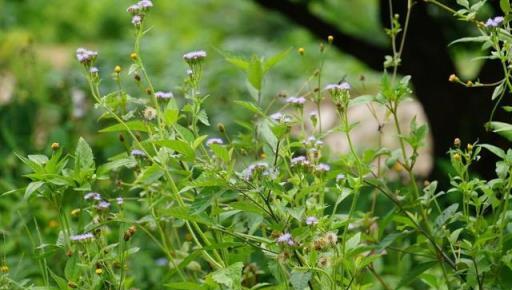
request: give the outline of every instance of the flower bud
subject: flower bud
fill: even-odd
[[[334,39],[335,38],[331,35],[329,35],[327,39],[328,39],[328,43],[331,44],[333,43]]]
[[[449,77],[449,82],[455,82],[459,81],[459,79],[455,74],[451,74]]]
[[[472,151],[473,149],[473,144],[467,144],[467,149],[468,151]]]
[[[137,53],[133,52],[130,54],[130,58],[134,61],[138,59],[138,57]]]
[[[305,49],[301,47],[301,48],[298,49],[298,53],[302,56],[304,55],[305,51]]]
[[[114,69],[114,71],[117,75],[118,74],[122,71],[122,68],[118,65],[116,65]]]
[[[224,134],[226,130],[225,131],[225,127],[223,123],[218,123],[217,125],[217,129],[218,129],[220,133]]]
[[[60,144],[55,142],[51,144],[51,149],[54,151],[58,150],[60,148]]]
[[[0,266],[0,272],[4,273],[8,273],[9,271],[9,267],[7,265],[4,265]]]
[[[461,144],[461,140],[459,138],[455,138],[453,143],[455,147],[459,148]]]

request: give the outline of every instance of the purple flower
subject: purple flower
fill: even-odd
[[[195,51],[184,54],[183,57],[186,62],[190,64],[191,63],[195,63],[200,61],[206,58],[207,54],[205,51],[201,50],[197,51]]]
[[[89,71],[91,74],[95,74],[99,72],[98,68],[96,67],[91,67],[89,70]]]
[[[100,201],[96,207],[98,210],[105,210],[109,208],[111,204],[109,202],[105,201],[101,201],[101,203]]]
[[[306,224],[309,225],[314,225],[318,224],[318,219],[314,216],[310,216],[306,218]]]
[[[299,106],[303,105],[306,101],[307,100],[303,97],[290,97],[286,99],[286,102],[289,104],[297,105]]]
[[[294,242],[292,237],[290,233],[283,233],[277,238],[276,242],[279,244],[286,244],[290,246],[296,245],[295,244],[295,242]]]
[[[96,58],[98,54],[96,51],[89,50],[84,48],[78,48],[76,51],[76,57],[79,62],[83,64],[89,64],[93,62]]]
[[[124,203],[124,199],[122,197],[118,197],[116,198],[116,202],[118,205],[122,205]]]
[[[134,15],[131,20],[132,24],[136,26],[140,26],[142,22],[142,20],[143,20],[141,15]]]
[[[252,179],[254,175],[258,173],[262,173],[267,170],[269,166],[268,165],[266,162],[258,162],[251,165],[245,170],[243,174],[245,179],[248,180]]]
[[[137,4],[141,9],[146,10],[147,10],[153,7],[153,5],[152,1],[148,0],[142,0],[137,3]]]
[[[322,163],[319,164],[315,167],[316,171],[321,172],[328,172],[330,170],[330,166],[326,164]]]
[[[345,179],[345,175],[343,174],[338,174],[336,177],[336,181],[338,182],[343,180]]]
[[[496,28],[497,27],[504,21],[504,17],[500,16],[496,16],[498,17],[490,18],[488,19],[485,24],[485,27],[492,27]]]
[[[131,155],[135,157],[143,157],[147,155],[144,152],[144,151],[138,149],[134,149],[131,151]]]
[[[310,164],[308,160],[307,160],[305,156],[297,156],[299,157],[292,158],[291,161],[291,165],[294,166],[306,166]]]
[[[325,87],[325,90],[329,91],[332,94],[336,94],[342,91],[350,90],[351,89],[351,85],[348,82],[344,82],[340,84],[330,84]]]
[[[277,122],[281,121],[281,120],[283,117],[284,116],[283,113],[279,112],[277,112],[271,115],[270,116],[271,119]]]
[[[86,200],[91,200],[89,199],[97,200],[95,201],[101,200],[101,195],[99,193],[95,192],[90,192],[86,194],[85,193],[84,198]]]
[[[351,85],[347,82],[342,82],[344,83],[339,84],[339,88],[342,90],[349,90],[351,89]]]
[[[159,99],[167,100],[173,98],[174,96],[172,92],[167,92],[159,91],[155,93],[155,97]]]
[[[206,143],[207,146],[211,146],[213,144],[217,144],[221,145],[223,144],[223,140],[219,138],[211,138],[207,140]]]
[[[78,242],[84,242],[89,241],[94,239],[94,235],[90,233],[85,233],[83,234],[73,235],[70,237],[71,241]]]
[[[169,262],[167,258],[163,257],[161,258],[157,258],[159,259],[155,260],[156,265],[161,266],[167,266]]]

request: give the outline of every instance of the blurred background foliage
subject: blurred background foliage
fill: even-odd
[[[91,144],[99,163],[123,150],[116,134],[97,134],[104,125],[95,110],[74,55],[77,47],[86,47],[100,51],[98,66],[106,92],[116,85],[110,76],[116,64],[124,68],[123,83],[129,86],[134,84],[128,75],[129,56],[133,46],[133,32],[129,14],[124,11],[132,2],[125,0],[94,1],[76,0],[0,0],[0,192],[9,192],[0,198],[0,232],[4,238],[0,243],[0,261],[8,258],[7,264],[16,265],[12,272],[13,279],[38,278],[37,267],[29,267],[42,252],[27,252],[32,248],[31,241],[36,244],[45,243],[35,235],[35,224],[41,224],[43,239],[56,239],[58,232],[55,212],[51,212],[43,202],[31,203],[19,202],[23,193],[10,190],[26,186],[26,180],[22,177],[26,170],[16,156],[34,153],[50,153],[49,143],[59,142],[67,151],[74,147],[79,136],[83,136]],[[233,100],[250,98],[243,73],[227,63],[220,52],[249,57],[253,55],[270,56],[292,47],[287,58],[271,72],[264,86],[264,97],[271,98],[284,91],[290,94],[296,93],[320,63],[319,41],[306,30],[296,26],[278,13],[270,13],[249,0],[206,0],[164,1],[157,1],[149,19],[151,29],[145,38],[143,48],[145,62],[158,90],[171,90],[180,98],[180,87],[185,76],[186,66],[181,56],[188,51],[203,49],[209,53],[205,68],[203,88],[210,96],[207,106],[211,124],[224,123],[228,130],[237,131],[235,120],[250,120],[246,111],[233,109]],[[380,45],[385,45],[386,39],[378,21],[376,0],[353,0],[349,1],[320,1],[312,7],[318,14],[334,20],[341,15],[332,13],[333,9],[341,13],[343,29]],[[355,83],[363,74],[366,80],[362,90],[370,91],[376,89],[378,76],[352,57],[330,48],[324,70],[326,82],[336,82],[345,77]],[[148,247],[148,251],[141,252],[134,269],[135,279],[142,288],[154,289],[165,271],[149,271],[158,259]],[[306,52],[302,57],[296,52],[302,46]],[[44,255],[50,255],[55,249],[47,248]],[[61,263],[54,255],[50,263]],[[30,239],[8,238],[28,235]]]

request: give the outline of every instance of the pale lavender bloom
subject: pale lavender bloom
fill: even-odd
[[[187,69],[186,72],[187,75],[190,76],[194,73],[193,72],[191,69]]]
[[[188,63],[191,63],[200,61],[206,58],[207,54],[205,51],[201,50],[199,51],[195,51],[187,53],[183,55],[184,60]]]
[[[320,147],[324,145],[324,142],[320,140],[318,140],[315,142],[315,146]]]
[[[95,192],[90,192],[84,195],[84,197],[85,200],[93,199],[94,200],[101,200],[101,195],[99,193]]]
[[[336,181],[338,182],[343,180],[345,179],[345,175],[343,174],[338,174],[336,177]]]
[[[152,1],[148,0],[142,0],[137,3],[137,5],[142,9],[148,9],[153,7],[153,5]]]
[[[351,85],[347,82],[342,82],[344,83],[339,84],[339,88],[342,90],[349,90],[351,89]]]
[[[326,164],[322,163],[321,163],[317,165],[315,169],[320,172],[328,172],[330,170],[330,166]]]
[[[211,146],[213,144],[217,144],[221,145],[223,144],[223,140],[219,138],[211,138],[207,140],[206,143],[207,146]]]
[[[96,207],[98,210],[105,210],[109,208],[111,204],[109,202],[105,201],[101,201],[101,203],[100,201]]]
[[[136,26],[140,26],[142,22],[142,16],[138,15],[134,15],[131,20],[132,24]]]
[[[131,155],[135,157],[143,157],[147,154],[145,154],[144,151],[138,149],[134,149],[131,151]]]
[[[309,115],[310,118],[313,119],[318,119],[318,113],[316,112],[310,112]]]
[[[155,93],[155,97],[159,99],[163,99],[165,100],[173,98],[174,96],[172,92],[168,92],[158,91]]]
[[[159,259],[155,260],[156,265],[161,266],[167,266],[169,262],[167,258],[163,257],[161,258],[157,258]]]
[[[83,234],[73,235],[70,237],[71,241],[80,242],[85,242],[94,239],[94,235],[90,233],[85,233]]]
[[[136,4],[132,5],[127,8],[127,12],[132,14],[136,14],[140,12],[141,8],[139,5],[140,4]]]
[[[89,50],[84,48],[78,48],[76,51],[76,57],[79,62],[84,64],[88,64],[94,61],[96,58],[98,54],[96,51]]]
[[[314,216],[310,216],[306,218],[306,224],[309,225],[314,225],[318,224],[318,219]]]
[[[291,160],[291,164],[292,166],[296,166],[300,165],[301,166],[305,166],[310,164],[308,160],[307,160],[305,156],[299,156],[292,159]]]
[[[95,74],[99,72],[98,68],[96,67],[91,67],[89,70],[90,73]]]
[[[290,233],[283,233],[277,238],[276,242],[279,244],[289,244],[287,245],[291,246],[295,245],[295,242],[294,242],[292,237]]]
[[[116,202],[118,205],[122,205],[124,203],[124,199],[122,197],[118,197],[116,198]]]
[[[290,97],[286,99],[286,102],[290,104],[297,105],[303,105],[306,101],[307,100],[303,97]]]
[[[504,17],[500,16],[496,16],[498,17],[490,18],[488,19],[485,24],[486,27],[497,27],[504,21]]]
[[[257,173],[263,172],[269,168],[268,164],[264,162],[258,162],[249,166],[244,172],[244,177],[246,180],[250,180],[253,176],[256,172]]]
[[[270,116],[271,119],[277,122],[281,121],[281,120],[283,117],[284,116],[283,113],[279,112],[277,112],[271,115]]]

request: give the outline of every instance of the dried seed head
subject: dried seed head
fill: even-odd
[[[453,143],[455,147],[459,148],[461,144],[461,140],[459,138],[455,138]]]

